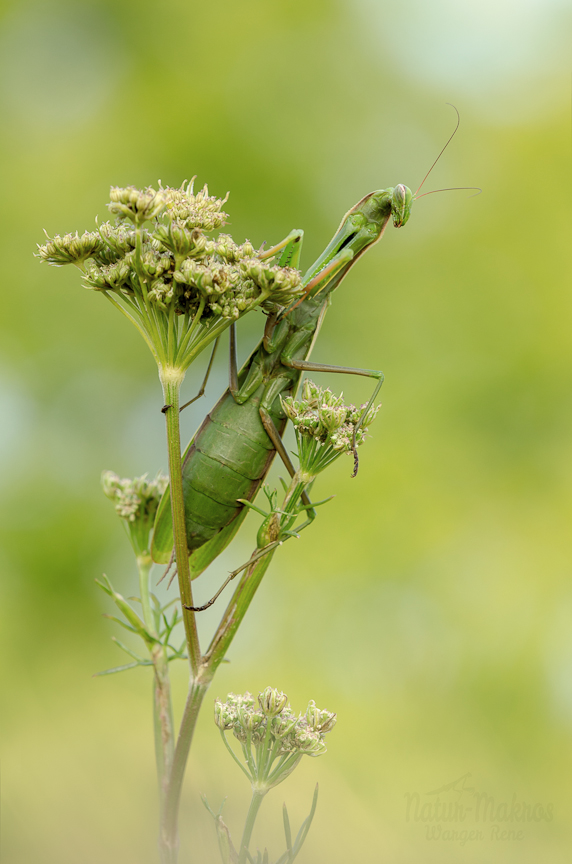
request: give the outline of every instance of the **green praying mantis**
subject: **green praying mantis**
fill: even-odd
[[[457,130],[458,124],[423,180],[415,195],[403,184],[369,193],[347,212],[332,240],[303,277],[304,295],[290,307],[269,315],[262,340],[241,369],[237,371],[235,327],[231,327],[230,383],[228,388],[204,421],[184,452],[182,468],[187,538],[192,579],[198,577],[226,547],[236,534],[266,477],[274,457],[278,452],[291,477],[295,471],[282,439],[287,420],[279,397],[295,395],[304,372],[332,372],[369,377],[376,383],[367,408],[372,406],[383,381],[382,371],[314,363],[309,360],[333,293],[362,255],[381,239],[391,219],[395,227],[404,227],[410,216],[412,203],[426,179]],[[173,545],[169,490],[167,489],[158,510],[151,552],[156,563],[169,562]],[[298,267],[303,239],[302,230],[294,230],[280,243],[264,253],[263,258],[278,256],[280,265]],[[203,385],[192,402],[203,394],[216,350],[216,343]],[[308,517],[312,519],[316,513],[305,493],[303,497]],[[357,454],[354,447],[354,477],[357,472]],[[198,612],[206,607],[193,607]]]
[[[391,216],[396,227],[404,225],[409,217],[413,194],[406,186],[399,186],[367,194],[344,217],[338,230],[322,254],[306,273],[303,280],[305,292],[301,301],[267,319],[263,340],[238,373],[236,365],[236,341],[231,328],[231,363],[229,387],[204,421],[184,453],[183,472],[188,549],[191,554],[191,573],[195,579],[223,550],[234,537],[247,513],[247,508],[236,499],[254,501],[277,451],[292,477],[295,471],[281,439],[287,421],[279,397],[295,394],[304,371],[338,372],[370,377],[376,380],[372,403],[383,381],[383,374],[379,371],[312,363],[309,358],[335,289],[366,250],[381,238]],[[158,511],[151,553],[157,562],[167,563],[172,550],[172,530],[170,522],[170,497],[167,489]],[[298,265],[304,232],[295,229],[286,239],[266,253],[269,257],[280,253],[280,264]]]

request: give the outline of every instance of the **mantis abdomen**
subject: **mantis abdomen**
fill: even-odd
[[[262,424],[259,409],[264,387],[263,383],[257,392],[243,404],[238,404],[227,390],[198,430],[185,456],[183,466],[183,482],[188,545],[191,552],[209,540],[237,516],[244,505],[236,503],[239,498],[254,500],[260,486],[267,474],[276,451]],[[284,427],[284,416],[278,402],[271,411],[272,419],[278,428]]]

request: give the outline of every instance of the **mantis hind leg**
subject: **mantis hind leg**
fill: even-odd
[[[291,477],[295,476],[295,468],[284,445],[281,435],[268,411],[262,405],[260,408],[260,414],[263,425],[278,454],[282,460]],[[307,513],[309,520],[315,518],[316,513],[306,492],[301,495],[304,505],[308,508]]]
[[[230,573],[228,577],[217,591],[208,602],[200,606],[184,606],[185,609],[191,610],[197,612],[204,611],[213,605],[223,591],[232,580],[243,571],[257,561],[270,553],[280,545],[280,541],[276,541],[261,549],[255,550],[249,560],[240,567]]]
[[[213,348],[205,376],[198,392],[195,397],[194,397],[179,408],[180,412],[203,396],[208,382],[214,361],[220,338],[218,336],[214,343]]]

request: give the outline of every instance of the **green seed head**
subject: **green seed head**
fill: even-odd
[[[305,754],[313,756],[319,756],[326,752],[327,748],[320,733],[308,727],[299,726],[296,730],[295,740],[298,749]]]
[[[315,702],[311,700],[308,705],[306,713],[306,719],[309,727],[324,734],[332,730],[336,722],[337,715],[327,711],[318,709]]]
[[[215,724],[222,730],[226,730],[231,729],[236,721],[237,714],[236,709],[230,707],[227,703],[223,703],[220,699],[215,699],[214,714]]]
[[[265,721],[265,715],[257,710],[256,712],[252,707],[241,706],[237,712],[237,718],[238,722],[245,731],[249,732],[253,732],[259,729]]]
[[[185,224],[186,227],[191,229],[197,227],[208,232],[220,228],[226,223],[228,216],[222,209],[228,198],[228,192],[223,200],[209,195],[207,185],[195,195],[193,191],[194,178],[188,183],[183,183],[181,187],[177,189],[169,187],[161,187],[161,191],[165,198],[167,215],[170,219]]]

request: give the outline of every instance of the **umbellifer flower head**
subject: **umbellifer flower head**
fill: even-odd
[[[224,226],[228,215],[222,210],[225,200],[210,195],[206,186],[195,195],[192,181],[178,188],[166,187],[139,189],[132,186],[111,188],[109,209],[117,219],[116,224],[104,223],[94,233],[57,235],[38,247],[38,258],[54,265],[73,263],[82,269],[84,287],[102,293],[137,325],[161,368],[173,367],[184,371],[203,348],[240,316],[260,306],[268,310],[287,305],[302,295],[300,271],[263,260],[248,240],[239,245],[226,233],[213,238],[209,233]]]
[[[359,407],[344,404],[343,394],[336,396],[331,390],[322,388],[307,379],[303,386],[301,400],[296,400],[292,397],[281,398],[283,410],[294,425],[298,447],[300,470],[309,480],[322,471],[343,453],[355,453],[355,448],[364,442],[369,425],[374,419],[380,406],[368,408],[366,404]]]
[[[76,230],[75,234],[70,233],[63,236],[56,235],[51,239],[46,233],[47,244],[37,246],[40,259],[56,266],[72,263],[80,266],[85,260],[93,257],[101,252],[105,245],[98,232],[85,232],[80,236]]]
[[[226,731],[231,731],[242,747],[244,759],[240,764],[247,767],[253,788],[263,793],[283,781],[294,769],[304,755],[319,756],[326,752],[324,737],[335,725],[336,715],[330,712],[318,709],[312,700],[304,715],[294,713],[287,701],[287,695],[269,686],[258,695],[259,708],[249,692],[241,696],[229,694],[225,702],[219,699],[215,700],[215,722],[224,737]]]
[[[104,471],[101,480],[104,494],[114,502],[116,513],[125,521],[132,545],[137,555],[147,553],[149,546],[149,536],[160,500],[168,484],[168,477],[159,472],[154,480],[149,481],[145,475],[132,479],[121,478],[112,471]]]

